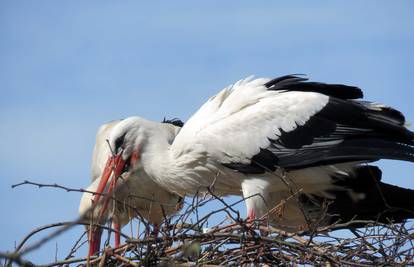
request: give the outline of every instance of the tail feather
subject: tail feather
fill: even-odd
[[[375,221],[383,223],[388,223],[391,221],[398,223],[414,217],[414,190],[400,187],[381,182],[381,171],[378,167],[372,166],[360,166],[355,169],[353,178],[342,179],[341,177],[338,177],[335,183],[342,190],[333,190],[328,193],[335,195],[335,199],[328,204],[327,213],[330,217],[331,223],[339,220],[343,222],[347,222],[353,220],[366,220]]]
[[[294,157],[287,153],[284,155],[278,155],[279,159],[278,164],[291,170],[300,169],[306,167],[310,167],[324,165],[330,165],[343,162],[364,161],[375,161],[381,159],[403,160],[406,161],[414,162],[414,146],[378,138],[357,138],[346,140],[327,149],[325,149],[318,147],[314,149],[301,148],[297,150]],[[276,149],[271,151],[277,154]]]

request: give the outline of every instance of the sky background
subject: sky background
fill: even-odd
[[[178,117],[186,121],[207,98],[226,86],[249,75],[271,77],[292,73],[306,73],[312,80],[355,85],[364,89],[366,99],[386,103],[401,110],[409,121],[414,121],[413,91],[414,67],[414,1],[253,1],[206,1],[195,5],[193,1],[52,1],[26,1],[2,0],[0,5],[0,200],[3,215],[0,221],[0,251],[12,250],[16,243],[33,228],[49,223],[76,219],[80,194],[28,186],[11,189],[11,185],[27,179],[45,183],[57,183],[75,188],[86,187],[89,183],[89,169],[95,135],[98,126],[111,120],[136,115],[155,120]],[[27,256],[35,263],[46,263],[54,260],[56,241],[58,244],[58,258],[65,257],[68,248],[83,230],[79,227]],[[414,187],[414,164],[387,161],[379,163],[384,171],[384,180],[405,187]]]

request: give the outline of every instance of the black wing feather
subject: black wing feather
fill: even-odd
[[[168,119],[166,119],[165,116],[162,122],[162,123],[171,124],[178,127],[182,127],[184,126],[184,122],[178,118]]]
[[[342,99],[357,99],[363,97],[363,93],[361,89],[357,87],[344,85],[340,84],[328,84],[316,82],[308,82],[306,78],[295,75],[287,75],[280,77],[276,78],[264,84],[270,90],[302,91],[305,92],[315,92],[334,97]]]
[[[276,140],[270,140],[270,146],[260,149],[259,153],[252,157],[250,164],[231,163],[224,165],[243,173],[256,174],[274,170],[278,167],[294,169],[318,165],[360,160],[371,161],[382,159],[390,159],[414,161],[414,133],[404,127],[405,117],[398,111],[389,107],[380,106],[369,102],[353,100],[363,96],[360,88],[341,85],[334,85],[311,82],[306,82],[307,79],[293,75],[287,75],[270,81],[264,85],[273,90],[316,92],[330,96],[330,100],[325,107],[315,114],[303,125],[298,125],[294,130],[287,132],[280,130],[280,134]]]

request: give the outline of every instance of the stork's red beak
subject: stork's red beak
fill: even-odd
[[[117,180],[121,174],[125,166],[126,161],[122,159],[122,153],[120,153],[114,157],[112,156],[109,157],[106,164],[99,184],[95,195],[93,201],[93,205],[96,207],[101,200],[102,207],[99,213],[98,218],[94,220],[97,224],[101,224],[105,223],[105,214],[114,189],[116,185]],[[96,254],[100,249],[102,230],[101,228],[96,226],[92,226],[89,233],[89,256]],[[103,195],[108,182],[111,182],[109,188],[105,195]],[[112,180],[109,180],[111,177],[112,176]]]

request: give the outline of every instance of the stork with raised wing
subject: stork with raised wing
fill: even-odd
[[[414,191],[381,182],[381,172],[379,168],[368,164],[381,159],[414,161],[414,133],[406,128],[404,116],[397,110],[380,104],[359,100],[363,95],[359,87],[311,82],[299,75],[287,75],[276,79],[248,78],[226,88],[208,100],[189,120],[171,142],[159,128],[158,124],[139,117],[128,118],[116,125],[110,135],[109,142],[114,149],[114,153],[121,155],[120,160],[127,162],[136,157],[136,163],[125,169],[152,179],[162,187],[181,196],[194,194],[214,184],[215,193],[219,195],[244,195],[249,219],[268,217],[271,222],[284,229],[291,231],[307,229],[310,222],[318,222],[324,226],[338,220],[346,221],[356,218],[363,220],[375,220],[386,222],[391,219],[397,222],[414,217]],[[284,203],[277,213],[267,213],[280,203]]]
[[[82,196],[79,208],[79,212],[84,217],[87,222],[100,224],[112,218],[115,234],[115,247],[118,247],[120,243],[120,232],[122,227],[127,224],[134,218],[144,218],[150,223],[154,225],[154,233],[157,233],[159,225],[165,217],[174,213],[178,210],[181,205],[182,198],[176,194],[170,192],[162,188],[146,175],[140,172],[140,166],[136,166],[137,156],[133,155],[126,161],[120,159],[120,155],[114,155],[107,141],[112,133],[124,120],[118,120],[102,125],[99,129],[96,138],[92,161],[92,167],[91,171],[92,183],[86,190]],[[182,122],[178,120],[164,120],[164,123],[158,123],[157,128],[158,134],[163,136],[167,142],[171,143],[182,126]],[[98,252],[100,247],[102,230],[98,227],[87,228],[90,230],[89,243],[90,241],[89,256]],[[116,142],[117,150],[121,150],[122,140],[120,139]],[[98,194],[92,194],[89,192],[95,192]],[[130,137],[125,134],[124,138]],[[138,177],[136,173],[140,173]],[[96,203],[95,207],[92,205]]]

